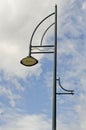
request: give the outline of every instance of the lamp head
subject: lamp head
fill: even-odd
[[[29,67],[37,64],[38,62],[38,60],[31,56],[28,56],[24,58],[19,62],[23,65]]]

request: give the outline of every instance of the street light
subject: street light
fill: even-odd
[[[31,56],[28,56],[26,57],[21,60],[21,64],[23,64],[25,66],[29,66],[29,67],[37,64],[38,62],[38,60]]]
[[[32,34],[30,41],[29,51],[29,55],[21,60],[20,63],[24,65],[24,66],[28,66],[29,67],[37,64],[38,62],[39,61],[30,55],[33,54],[37,54],[50,53],[54,53],[54,64],[53,79],[53,86],[52,101],[52,130],[56,130],[56,95],[59,94],[57,95],[65,94],[69,94],[73,95],[74,93],[74,91],[72,90],[68,90],[62,87],[64,86],[61,85],[60,78],[57,79],[57,5],[55,5],[55,11],[56,12],[52,13],[46,17],[37,25]],[[40,46],[33,46],[32,43],[33,37],[36,31],[41,24],[50,17],[53,15],[55,15],[55,23],[52,23],[45,31],[41,39],[41,41]],[[42,45],[42,42],[44,37],[46,33],[54,24],[55,26],[54,25],[55,29],[55,33],[54,40],[54,45]],[[41,51],[37,52],[37,51],[35,52],[31,50],[34,48],[54,48],[54,51]],[[60,88],[66,92],[60,92],[62,93],[57,92],[56,89],[57,81],[58,81]]]

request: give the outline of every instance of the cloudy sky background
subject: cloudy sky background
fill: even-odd
[[[54,7],[56,3],[58,7],[58,68],[57,77],[60,77],[62,85],[67,89],[75,89],[75,95],[71,95],[57,96],[57,126],[59,130],[77,130],[86,130],[86,101],[85,97],[86,93],[86,58],[85,60],[86,54],[86,43],[85,45],[86,37],[86,0],[46,0],[45,2],[41,0],[0,0],[0,130],[51,130],[52,106],[52,100],[53,64],[53,54],[47,55],[34,55],[38,58],[39,62],[36,66],[28,68],[21,65],[20,60],[24,57],[28,55],[29,41],[32,33],[37,24],[45,17],[54,11]],[[38,30],[33,40],[33,44],[36,45],[40,44],[41,37],[46,27],[54,21],[54,17],[53,16],[45,22]],[[43,42],[45,44],[54,44],[54,28],[52,27],[47,33]],[[57,85],[58,88],[58,82]]]

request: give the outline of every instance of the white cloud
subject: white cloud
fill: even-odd
[[[2,130],[29,130],[27,129],[34,130],[46,130],[44,129],[49,130],[51,129],[51,124],[50,126],[51,122],[45,115],[25,115],[27,116],[23,116],[17,117],[10,121],[9,122],[6,126],[2,126],[1,125],[0,130],[4,129]]]
[[[20,84],[17,80],[18,79],[14,79],[13,78],[12,83],[18,91],[24,91],[25,90],[23,86],[21,85]]]
[[[70,98],[67,100],[73,100],[75,104],[76,102],[75,109],[76,113],[77,111],[78,123],[72,122],[68,124],[66,124],[60,121],[59,128],[62,130],[64,127],[64,130],[73,130],[71,129],[85,130],[86,128],[86,123],[85,119],[86,111],[85,113],[86,106],[85,99],[86,91],[85,87],[86,81],[85,79],[86,75],[86,65],[85,58],[86,54],[85,51],[86,47],[84,43],[85,43],[86,39],[85,37],[86,33],[86,21],[85,14],[86,6],[86,2],[82,2],[80,8],[76,4],[76,0],[65,0],[63,3],[63,0],[55,0],[49,1],[51,0],[46,0],[46,2],[38,0],[36,1],[36,5],[34,0],[22,0],[16,1],[18,0],[10,0],[6,1],[0,0],[1,4],[0,5],[0,20],[1,18],[0,25],[0,69],[4,71],[4,75],[6,80],[10,77],[13,79],[14,75],[21,78],[25,78],[26,76],[30,76],[34,75],[39,77],[42,71],[41,64],[40,64],[35,67],[31,68],[27,68],[21,65],[20,64],[19,62],[22,57],[27,55],[29,39],[35,27],[43,17],[44,17],[53,11],[54,11],[54,3],[58,3],[58,25],[59,31],[58,36],[60,36],[61,37],[63,41],[59,42],[58,48],[59,46],[59,48],[58,52],[59,56],[69,55],[71,54],[73,58],[74,59],[70,59],[65,63],[64,57],[58,61],[62,64],[61,69],[64,70],[60,74],[63,80],[64,86],[69,88],[72,87],[75,89],[75,98]],[[16,118],[12,121],[5,126],[1,126],[0,130],[21,130],[28,130],[26,129],[35,130],[46,130],[50,130],[51,126],[50,125],[51,121],[42,116],[33,115],[31,116],[22,116],[18,118]],[[16,101],[20,99],[20,96],[14,93],[9,89],[4,88],[6,87],[0,87],[0,95],[5,95],[8,99],[11,106],[14,107],[16,103]],[[18,82],[16,78],[13,83],[16,87],[17,90],[24,91],[24,89]],[[34,38],[35,43],[39,42],[40,40],[41,34],[37,33],[35,40]],[[45,81],[49,86],[51,85],[49,81],[52,80],[51,77]],[[84,34],[83,41],[81,41],[80,40],[81,34]],[[62,65],[69,65],[66,67],[71,67],[66,69],[64,69],[66,68]],[[61,100],[61,104],[64,104],[64,100],[65,99]],[[2,109],[0,109],[1,114],[5,111]],[[36,56],[40,59],[43,58],[40,56]],[[51,74],[47,73],[48,77],[51,76],[49,75]],[[71,119],[71,116],[68,116],[69,118],[67,119]],[[82,15],[81,10],[83,10],[83,14]],[[82,44],[80,47],[80,41]],[[74,83],[77,82],[78,80],[78,83]],[[82,47],[83,44],[83,49]],[[70,114],[71,115],[71,111]]]
[[[45,82],[47,87],[51,87],[53,85],[52,82],[53,81],[53,77],[51,72],[47,72],[45,75]]]
[[[82,4],[82,9],[85,10],[86,10],[86,2],[85,0]]]
[[[58,98],[57,103],[61,105],[61,109],[59,111],[60,114],[62,108],[61,118],[62,117],[61,119],[57,118],[59,119],[59,125],[58,129],[60,130],[64,129],[65,130],[73,130],[71,129],[77,130],[75,129],[81,130],[85,130],[86,128],[86,116],[85,118],[86,110],[85,112],[86,106],[85,96],[86,94],[86,78],[85,80],[86,74],[86,59],[85,61],[86,53],[86,43],[85,45],[86,39],[86,19],[85,15],[86,15],[85,5],[86,3],[82,1],[73,0],[75,1],[71,1],[72,5],[67,8],[68,9],[64,11],[62,16],[58,18],[60,18],[61,23],[59,27],[59,31],[58,36],[59,40],[58,41],[58,76],[62,77],[61,78],[62,84],[64,88],[73,89],[75,90],[75,94],[73,97],[69,96],[62,97],[62,96]],[[68,110],[67,112],[63,109],[67,106],[69,111],[70,109],[70,113]],[[71,101],[73,103],[70,105]],[[47,78],[46,83],[48,80]],[[83,13],[82,11],[83,8]]]
[[[3,95],[5,99],[6,97],[9,101],[9,105],[10,103],[11,107],[15,107],[16,103],[16,101],[20,99],[21,97],[19,95],[15,94],[11,91],[11,89],[6,88],[2,86],[0,86],[0,96],[3,97]]]
[[[15,1],[13,0],[5,1],[0,0],[1,4],[0,5],[0,20],[1,18],[0,27],[0,60],[1,62],[0,67],[3,71],[4,69],[4,73],[20,77],[24,78],[25,77],[29,74],[27,70],[29,70],[21,66],[19,62],[20,61],[22,57],[26,56],[28,51],[28,45],[31,34],[35,27],[40,21],[42,18],[46,16],[46,12],[47,14],[47,15],[52,12],[54,12],[54,6],[56,2],[58,5],[58,11],[64,7],[67,0],[61,2],[57,0],[50,1],[48,0],[44,3],[43,1],[37,0],[36,3],[38,4],[34,4],[34,0],[30,1],[31,0],[23,0]],[[39,73],[40,76],[41,70],[42,69],[38,69],[40,70],[39,72],[37,68],[41,66],[39,66],[33,68],[33,72],[31,69],[30,73],[35,75],[35,72]],[[36,43],[37,40],[39,43],[41,33],[39,34],[38,32],[35,43]],[[37,56],[40,57],[41,59],[41,56]]]

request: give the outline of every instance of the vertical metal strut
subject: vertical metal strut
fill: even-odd
[[[56,130],[56,83],[57,69],[57,5],[55,5],[55,42],[54,40],[55,44],[54,57],[54,67],[53,80],[53,91],[52,104],[52,130]]]

